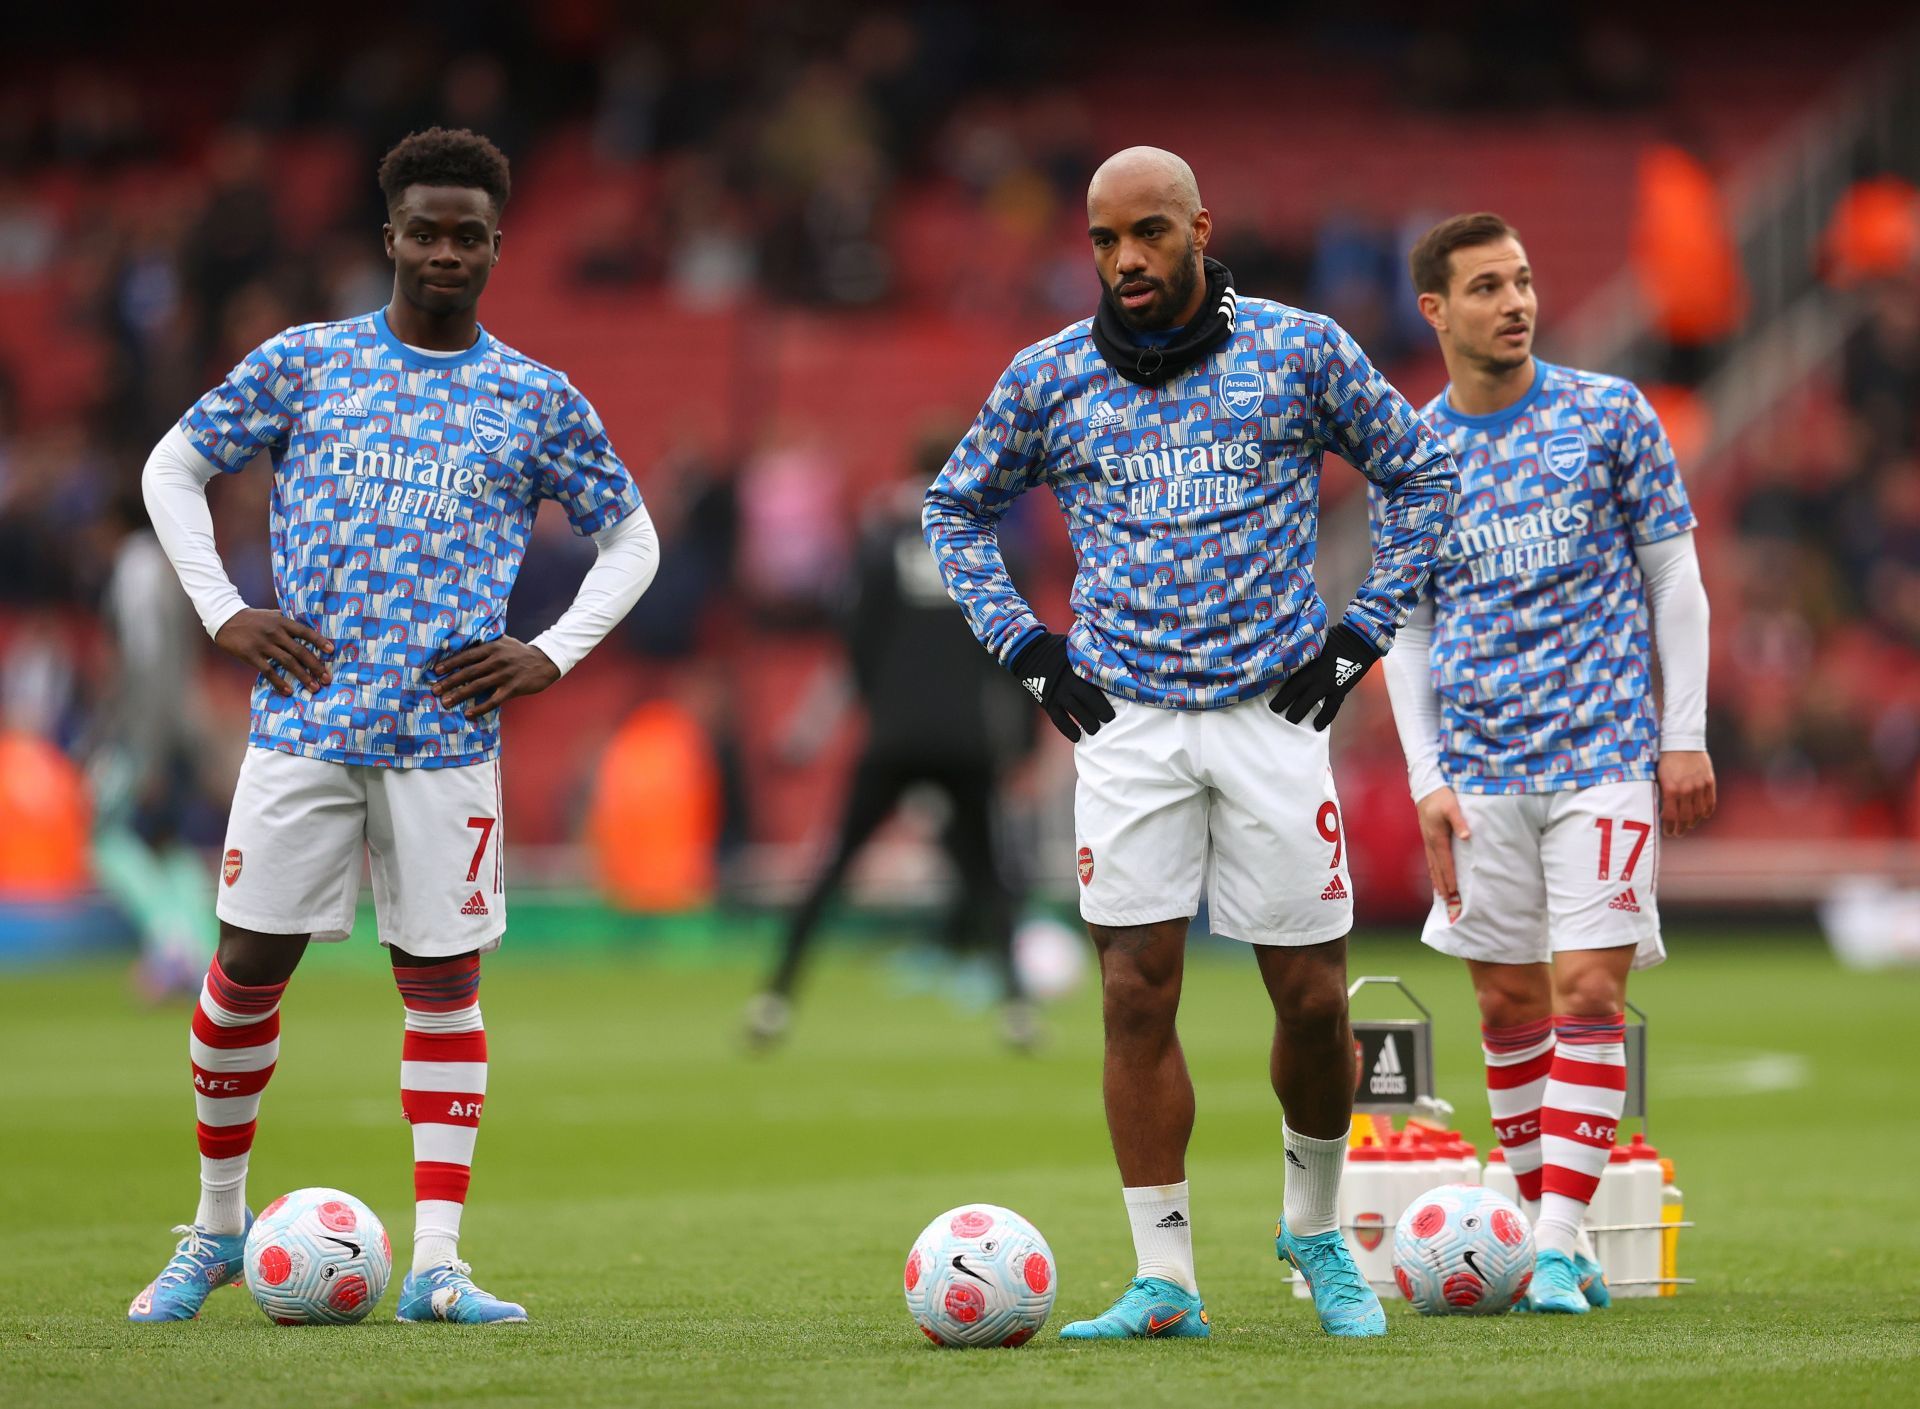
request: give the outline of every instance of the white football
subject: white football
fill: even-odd
[[[1028,1341],[1048,1319],[1057,1291],[1057,1270],[1048,1244],[1033,1225],[1012,1210],[989,1204],[972,1204],[952,1209],[933,1220],[915,1241],[904,1267],[904,1289],[909,1312],[927,1338],[943,1347],[1016,1347]]]
[[[250,1230],[244,1248],[245,1284],[265,1314],[280,1325],[351,1324],[364,1318],[384,1294],[392,1269],[391,1245],[382,1223],[361,1200],[334,1188],[307,1188],[274,1199],[259,1215]]]
[[[1396,1281],[1404,1297],[1424,1315],[1503,1315],[1524,1296],[1534,1271],[1535,1247],[1532,1232],[1522,1211],[1503,1195],[1478,1185],[1450,1184],[1431,1189],[1411,1202],[1394,1229],[1393,1264]]]

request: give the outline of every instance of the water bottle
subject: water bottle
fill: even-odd
[[[1625,1146],[1616,1145],[1612,1150],[1589,1207],[1587,1222],[1591,1230],[1597,1259],[1608,1276],[1610,1288],[1627,1275],[1627,1246],[1624,1233],[1612,1230],[1632,1221],[1629,1187],[1629,1153]]]
[[[1659,1163],[1663,1181],[1661,1192],[1660,1222],[1676,1225],[1684,1220],[1684,1195],[1674,1182],[1674,1168],[1672,1159],[1661,1159]],[[1672,1296],[1677,1294],[1677,1251],[1680,1229],[1676,1226],[1661,1231],[1660,1296]]]
[[[1392,1270],[1392,1232],[1400,1211],[1394,1204],[1395,1185],[1387,1150],[1370,1139],[1350,1150],[1339,1193],[1339,1221],[1359,1271],[1379,1293],[1397,1289]],[[1296,1282],[1295,1295],[1309,1296],[1304,1280]]]
[[[1507,1198],[1517,1207],[1522,1206],[1517,1183],[1507,1163],[1504,1149],[1496,1145],[1490,1150],[1480,1181],[1486,1188]]]
[[[1628,1297],[1658,1296],[1663,1235],[1656,1227],[1662,1216],[1662,1178],[1658,1150],[1647,1143],[1644,1134],[1635,1134],[1628,1147],[1627,1180],[1629,1211],[1626,1221],[1637,1226],[1622,1237],[1626,1253],[1622,1279],[1628,1283],[1621,1291]]]

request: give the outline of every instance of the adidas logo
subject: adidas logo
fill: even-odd
[[[1124,418],[1117,409],[1103,402],[1092,411],[1087,421],[1087,428],[1093,432],[1104,432],[1124,425]]]
[[[1641,908],[1638,904],[1633,890],[1629,888],[1623,892],[1610,902],[1607,909],[1632,913],[1641,913]]]
[[[1183,1229],[1189,1227],[1188,1222],[1179,1210],[1174,1210],[1157,1222],[1154,1227],[1161,1229]]]
[[[1022,682],[1038,703],[1044,703],[1044,697],[1046,682],[1045,677],[1028,677]]]
[[[1335,875],[1321,893],[1320,899],[1328,901],[1349,899],[1349,894],[1339,876]]]
[[[1306,1167],[1295,1151],[1289,1148],[1285,1150],[1285,1156],[1286,1162],[1304,1171]]]
[[[356,390],[335,408],[335,414],[344,419],[365,419],[371,414],[361,400]]]
[[[1369,1078],[1369,1093],[1376,1096],[1405,1096],[1408,1092],[1408,1081],[1398,1054],[1398,1045],[1390,1036],[1383,1044]]]
[[[1337,686],[1344,687],[1362,671],[1361,663],[1337,657],[1335,676]]]
[[[459,913],[464,916],[484,916],[490,913],[482,892],[476,890],[462,906]]]

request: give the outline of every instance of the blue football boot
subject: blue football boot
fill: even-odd
[[[529,1319],[523,1306],[500,1299],[477,1287],[470,1278],[470,1265],[457,1260],[407,1274],[400,1289],[396,1319],[402,1322],[444,1322],[462,1324],[524,1323]]]
[[[1200,1297],[1176,1283],[1157,1277],[1135,1277],[1108,1311],[1095,1318],[1072,1322],[1061,1328],[1062,1340],[1210,1337],[1210,1325]]]
[[[182,1236],[170,1261],[158,1276],[132,1300],[127,1314],[130,1321],[144,1323],[196,1320],[208,1295],[214,1290],[243,1281],[245,1240],[255,1218],[251,1209],[245,1211],[243,1231],[236,1235],[215,1235],[193,1225],[178,1225],[171,1231]]]
[[[1572,1256],[1553,1250],[1541,1250],[1537,1255],[1535,1267],[1527,1293],[1528,1310],[1538,1313],[1584,1314],[1589,1310],[1589,1302],[1580,1289],[1580,1275]]]
[[[1596,1260],[1576,1250],[1573,1258],[1579,1290],[1591,1309],[1605,1309],[1611,1305],[1611,1294],[1606,1282],[1602,1267]]]
[[[1367,1281],[1362,1278],[1338,1229],[1298,1239],[1290,1233],[1282,1219],[1276,1228],[1276,1254],[1297,1268],[1308,1285],[1324,1331],[1339,1337],[1378,1337],[1388,1334],[1383,1306]]]

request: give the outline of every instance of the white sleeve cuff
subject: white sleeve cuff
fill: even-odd
[[[1635,554],[1645,585],[1663,686],[1661,745],[1663,751],[1703,751],[1706,747],[1706,705],[1710,644],[1710,614],[1692,531],[1654,543],[1636,545]]]
[[[218,553],[205,487],[220,471],[196,450],[178,425],[161,437],[148,458],[142,474],[142,496],[158,539],[210,638],[247,604],[225,571]]]
[[[593,535],[597,555],[571,605],[552,626],[528,643],[548,656],[564,676],[618,624],[644,592],[657,571],[660,550],[656,532],[644,507],[637,507],[623,518]]]

